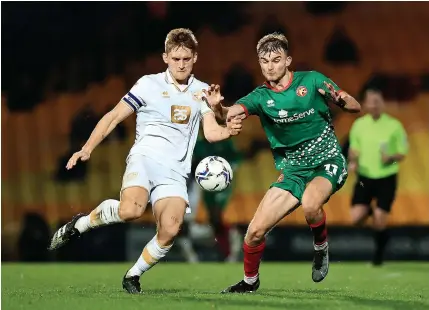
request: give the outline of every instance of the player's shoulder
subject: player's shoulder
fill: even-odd
[[[204,82],[205,81],[200,80],[194,76],[194,78],[193,76],[194,80],[193,83],[196,88],[205,89],[207,89],[209,87],[208,83]]]
[[[270,92],[269,88],[267,87],[265,83],[261,85],[260,85],[255,88],[249,93],[244,97],[251,98],[253,98],[253,100],[258,100],[266,95]]]
[[[368,115],[364,115],[355,119],[353,123],[353,127],[362,126],[366,126],[366,125],[371,118],[372,117]]]
[[[252,90],[249,94],[258,95],[262,95],[262,94],[267,92],[271,89],[267,86],[267,82],[265,82],[261,85],[259,85]]]

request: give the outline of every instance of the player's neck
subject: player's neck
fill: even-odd
[[[379,120],[381,118],[382,114],[382,113],[378,114],[371,114],[372,119],[375,121]]]
[[[170,77],[173,81],[175,83],[178,85],[184,86],[182,85],[188,85],[190,77],[189,75],[185,80],[178,80],[174,77],[169,69],[168,68],[169,73],[168,71]]]
[[[288,70],[287,69],[286,73],[280,80],[276,81],[270,81],[269,83],[272,89],[281,90],[285,89],[290,84],[292,77],[292,72]]]

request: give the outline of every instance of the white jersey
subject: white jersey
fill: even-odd
[[[168,70],[161,73],[143,76],[121,100],[126,103],[137,113],[136,126],[136,137],[135,142],[128,155],[140,154],[150,158],[187,177],[190,172],[192,155],[197,138],[201,119],[203,115],[212,111],[202,99],[203,95],[203,89],[207,89],[208,85],[191,76],[187,85],[182,86],[175,83]]]

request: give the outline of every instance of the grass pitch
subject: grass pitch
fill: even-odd
[[[133,264],[2,264],[2,309],[9,310],[27,309],[36,310],[114,310],[143,309],[151,310],[160,309],[164,310],[177,309],[195,310],[200,309],[307,309],[348,309],[384,309],[405,310],[429,309],[429,263],[389,263],[378,269],[362,263],[332,263],[328,277],[322,283],[316,284],[311,281],[311,263],[263,263],[261,269],[261,286],[257,293],[242,295],[224,295],[218,294],[222,289],[242,279],[242,264],[199,264],[193,265],[162,262],[143,276],[141,282],[144,293],[140,295],[129,295],[122,291],[121,282],[123,274]]]

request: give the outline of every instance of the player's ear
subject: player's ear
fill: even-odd
[[[167,53],[163,53],[162,56],[164,63],[168,64],[168,57]]]
[[[193,63],[195,64],[197,60],[198,56],[198,54],[196,51],[193,56]]]
[[[286,61],[286,66],[290,66],[292,62],[292,57],[291,56],[287,56]]]

